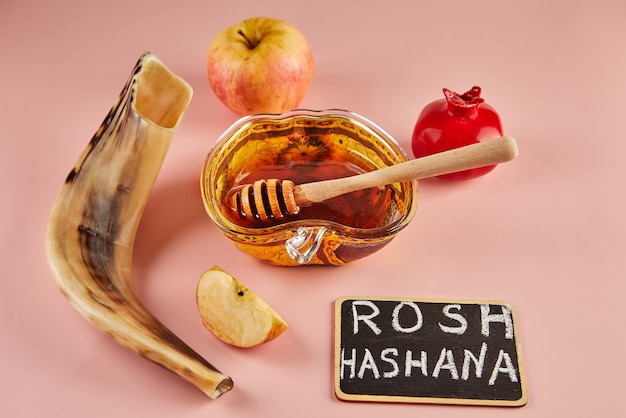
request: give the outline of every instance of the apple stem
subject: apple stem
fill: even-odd
[[[257,47],[260,42],[258,41],[254,42],[242,31],[244,30],[239,29],[237,32],[239,35],[243,37],[247,44],[249,49],[253,49]]]

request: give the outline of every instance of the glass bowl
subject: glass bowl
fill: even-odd
[[[225,131],[206,158],[201,174],[201,189],[204,206],[211,220],[242,252],[275,265],[294,266],[309,264],[328,265],[342,265],[375,253],[392,240],[414,217],[417,205],[417,181],[409,181],[353,192],[301,210],[299,214],[282,220],[272,219],[265,221],[242,217],[229,203],[232,190],[260,179],[291,179],[297,184],[330,178],[344,177],[374,170],[407,161],[407,155],[391,136],[366,118],[346,110],[331,109],[327,110],[296,110],[280,114],[260,114],[243,117]]]

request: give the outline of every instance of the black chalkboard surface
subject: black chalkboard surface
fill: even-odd
[[[335,393],[339,399],[349,401],[414,402],[432,403],[520,406],[528,402],[513,309],[507,304],[490,301],[443,301],[391,298],[343,297],[335,301]]]

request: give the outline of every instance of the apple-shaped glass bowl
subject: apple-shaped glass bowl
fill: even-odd
[[[296,185],[325,179],[345,177],[375,170],[407,161],[407,155],[392,137],[368,119],[349,111],[332,109],[328,110],[295,110],[280,114],[260,114],[243,117],[225,131],[206,158],[201,174],[201,189],[204,206],[210,218],[239,249],[252,256],[276,265],[295,266],[307,264],[342,265],[362,258],[379,250],[393,239],[414,217],[417,206],[417,181],[408,181],[353,192],[302,208],[298,214],[279,219],[262,220],[239,213],[234,207],[229,196],[241,186],[263,179],[293,180]]]

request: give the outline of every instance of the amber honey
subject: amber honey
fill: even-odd
[[[260,228],[277,225],[296,220],[318,220],[331,222],[354,228],[375,228],[383,226],[389,218],[388,213],[393,210],[392,203],[392,189],[387,187],[374,187],[342,195],[310,206],[301,207],[298,214],[276,218],[272,217],[269,221],[261,221],[257,216],[252,218],[244,216],[237,208],[232,206],[231,199],[225,197],[222,212],[234,223],[243,227]],[[241,186],[253,183],[257,180],[266,179],[290,180],[297,184],[301,184],[318,181],[346,177],[360,174],[366,171],[350,162],[341,161],[323,160],[319,161],[301,160],[299,161],[289,161],[283,164],[278,164],[256,167],[253,172],[241,173],[233,185],[233,192],[239,190]]]
[[[226,131],[206,159],[201,178],[203,203],[210,217],[226,236],[243,252],[276,265],[292,266],[306,264],[341,265],[364,257],[384,247],[414,217],[417,201],[416,183],[410,182],[397,183],[382,187],[370,188],[346,194],[309,206],[300,207],[298,214],[262,220],[257,217],[245,217],[234,207],[232,196],[245,185],[250,185],[259,180],[290,180],[297,185],[318,181],[357,175],[406,161],[406,154],[391,137],[367,119],[353,113],[339,110],[314,111],[298,110],[278,115],[254,115],[243,118]],[[306,253],[311,256],[304,261],[292,252],[297,244],[300,255]]]

